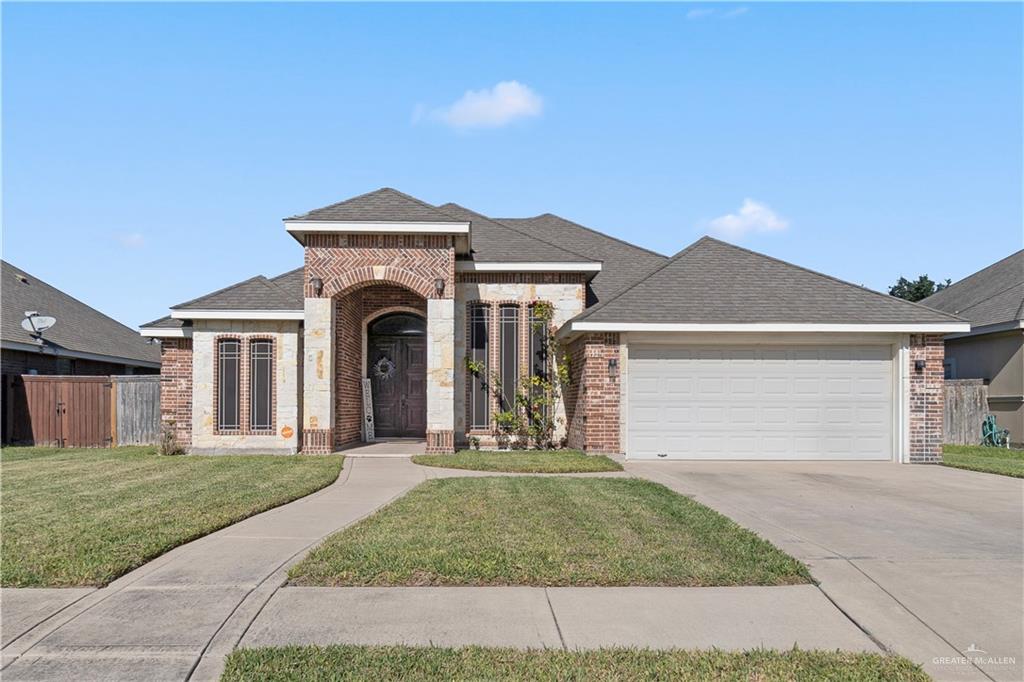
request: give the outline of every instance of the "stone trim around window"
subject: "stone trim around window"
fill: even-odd
[[[224,333],[215,335],[213,341],[213,414],[214,418],[213,429],[214,435],[243,435],[272,436],[276,434],[277,422],[277,340],[273,337],[258,333],[251,334]],[[269,429],[251,429],[250,424],[250,345],[251,341],[267,341],[271,343],[271,425]],[[220,408],[219,391],[220,369],[220,343],[224,340],[234,340],[239,342],[239,429],[220,429]]]

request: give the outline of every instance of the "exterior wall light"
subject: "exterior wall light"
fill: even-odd
[[[618,358],[610,358],[608,361],[608,372],[609,376],[613,377],[618,374]]]
[[[915,370],[918,372],[922,372],[926,366],[926,361],[923,359],[916,359],[914,363]]]
[[[443,296],[445,289],[445,280],[442,278],[438,278],[434,280],[434,286],[436,294],[439,298]]]
[[[322,293],[324,284],[322,278],[314,276],[310,278],[310,285],[312,286],[315,296],[319,297]]]

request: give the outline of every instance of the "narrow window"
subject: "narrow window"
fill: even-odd
[[[471,428],[487,428],[489,424],[489,400],[487,379],[489,375],[489,362],[488,358],[489,342],[489,306],[480,304],[473,304],[470,309],[469,347],[470,359],[479,368],[478,372],[472,374],[470,378],[471,412],[470,418]]]
[[[250,344],[250,429],[255,430],[269,430],[273,428],[272,413],[273,342],[268,340],[252,340]]]
[[[236,339],[223,339],[218,342],[218,371],[217,422],[219,430],[236,430],[240,428],[240,342]]]
[[[500,309],[500,370],[501,392],[501,411],[508,411],[515,408],[515,397],[519,379],[519,310],[517,305],[503,305]]]
[[[549,381],[549,373],[550,369],[548,353],[548,328],[546,320],[537,316],[535,307],[530,307],[529,368],[531,378],[535,377],[544,382]],[[535,411],[531,403],[531,419],[536,412],[541,419],[547,418],[547,404],[541,403]],[[531,398],[544,398],[544,387],[536,386],[531,383]]]

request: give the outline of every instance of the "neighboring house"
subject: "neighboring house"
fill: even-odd
[[[304,267],[273,278],[259,276],[172,308],[169,316],[143,326],[142,333],[163,340],[163,413],[193,452],[328,452],[360,442],[363,418],[361,380],[370,376],[377,437],[425,438],[428,452],[448,452],[476,436],[486,446],[495,444],[495,415],[504,406],[466,367],[467,356],[510,387],[521,378],[552,371],[542,335],[532,323],[534,303],[547,301],[554,310],[553,332],[566,353],[571,381],[557,410],[569,446],[595,452],[624,452],[629,458],[829,459],[937,461],[942,447],[943,335],[970,329],[961,319],[878,293],[709,238],[702,238],[670,259],[549,214],[527,219],[492,219],[453,204],[435,206],[388,188],[284,220],[286,229],[304,248]]]
[[[946,378],[956,379],[979,378],[987,380],[989,409],[995,415],[1000,426],[1009,429],[1011,443],[1024,443],[1024,312],[1024,249],[946,288],[921,302],[925,305],[954,314],[969,321],[972,327],[969,332],[951,334],[945,337]]]
[[[160,371],[160,346],[139,337],[137,332],[5,261],[0,261],[2,312],[0,319],[0,361],[3,376],[23,374],[68,375],[152,374]],[[56,324],[41,334],[33,334],[23,328],[22,323],[29,312],[56,319]]]

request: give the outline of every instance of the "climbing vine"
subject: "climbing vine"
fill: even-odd
[[[484,363],[465,357],[465,367],[474,376],[481,379],[485,389],[490,391],[499,406],[504,405],[505,409],[497,412],[493,419],[496,429],[499,448],[524,449],[530,447],[541,449],[564,447],[564,437],[556,444],[554,437],[557,427],[565,423],[562,416],[555,417],[556,407],[560,402],[563,388],[570,385],[569,355],[557,340],[552,322],[555,310],[549,301],[538,301],[532,305],[531,328],[535,330],[542,327],[547,330],[543,336],[548,370],[541,376],[529,374],[521,378],[515,389],[510,405],[505,402],[505,391],[497,371],[487,373]]]

